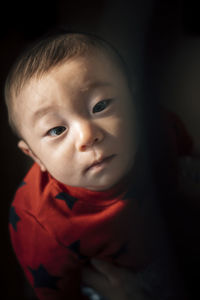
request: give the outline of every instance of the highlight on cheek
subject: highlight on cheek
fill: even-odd
[[[48,136],[55,137],[61,135],[66,129],[66,127],[62,126],[59,126],[55,127],[49,130],[47,133]]]

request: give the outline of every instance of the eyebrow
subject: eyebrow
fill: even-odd
[[[44,115],[50,112],[52,112],[52,108],[48,107],[44,107],[44,108],[39,109],[35,112],[34,113],[32,117],[32,121],[34,122],[40,118]]]
[[[85,86],[87,87],[82,88],[81,91],[85,91],[86,90],[94,88],[92,89],[94,89],[102,87],[111,86],[112,86],[114,85],[110,82],[99,81],[96,81],[92,82],[87,85]]]

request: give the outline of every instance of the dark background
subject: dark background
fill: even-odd
[[[8,1],[0,4],[1,23],[0,32],[0,76],[1,98],[0,106],[1,138],[1,212],[1,259],[2,263],[1,270],[3,282],[0,297],[5,300],[16,298],[23,300],[33,298],[25,281],[21,270],[16,260],[10,244],[8,230],[9,208],[15,190],[28,168],[30,161],[24,157],[16,147],[17,140],[10,130],[7,121],[7,114],[3,98],[3,87],[6,76],[10,67],[24,46],[51,30],[64,27],[69,30],[80,30],[98,34],[112,43],[117,47],[138,78],[142,77],[146,70],[150,71],[152,83],[157,80],[162,69],[162,64],[165,60],[174,42],[184,36],[200,36],[200,26],[199,9],[195,1],[167,1],[145,0],[137,1],[107,0],[96,1],[92,0],[78,1],[44,1],[27,1],[23,4],[19,1]],[[192,296],[196,287],[196,283],[188,282],[188,289]],[[186,279],[186,285],[189,277],[188,270],[182,266],[183,275]]]

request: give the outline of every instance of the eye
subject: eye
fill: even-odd
[[[92,111],[93,113],[97,113],[103,111],[108,105],[110,101],[109,99],[107,100],[103,100],[99,102],[94,106]]]
[[[55,127],[49,130],[48,133],[49,136],[58,136],[62,134],[66,129],[66,127],[62,126],[59,126]]]

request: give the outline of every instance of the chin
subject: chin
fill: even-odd
[[[91,187],[87,188],[88,190],[93,191],[100,192],[104,192],[105,190],[105,192],[109,190],[111,188],[105,187],[92,187],[90,188]]]
[[[107,180],[103,180],[102,184],[101,182],[97,182],[99,183],[96,185],[95,184],[87,188],[90,190],[97,191],[105,191],[110,189],[114,187],[120,180],[120,179],[118,180],[111,180],[110,182]]]

